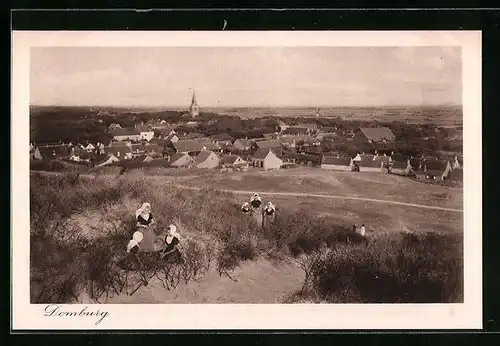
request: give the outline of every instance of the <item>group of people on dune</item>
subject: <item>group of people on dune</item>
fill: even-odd
[[[164,257],[179,252],[177,246],[180,242],[181,237],[177,229],[176,225],[172,224],[167,227],[166,233],[164,232],[157,234],[152,226],[155,224],[155,220],[151,211],[151,205],[148,203],[143,203],[141,207],[137,210],[135,214],[137,231],[133,234],[132,238],[127,245],[126,250],[128,253],[149,252],[160,252],[163,259]]]
[[[258,193],[254,193],[249,202],[244,202],[241,207],[241,211],[245,214],[250,215],[254,217],[255,221],[263,227],[265,227],[274,221],[276,213],[276,208],[273,203],[269,201],[265,205],[263,209],[262,206],[263,203],[261,198]]]
[[[150,203],[143,203],[141,207],[135,213],[136,224],[137,230],[133,233],[132,238],[127,244],[126,251],[128,253],[136,254],[140,252],[153,253],[160,253],[162,258],[175,253],[180,256],[178,248],[181,238],[176,225],[171,224],[167,227],[166,232],[157,233],[154,228],[155,220],[152,213]],[[261,208],[263,203],[261,198],[257,192],[251,197],[249,202],[245,202],[241,207],[241,211],[245,214],[263,215],[268,219],[273,220],[276,213],[276,209],[273,203],[269,201],[263,208]]]

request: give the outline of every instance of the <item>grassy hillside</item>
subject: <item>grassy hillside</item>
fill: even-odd
[[[253,220],[239,212],[241,197],[208,189],[197,191],[176,188],[160,179],[149,179],[141,175],[103,176],[90,180],[69,174],[49,176],[34,173],[31,177],[30,195],[31,237],[31,303],[67,302],[87,300],[95,302],[146,302],[140,294],[155,294],[161,302],[179,297],[196,302],[221,302],[217,297],[208,293],[202,297],[189,295],[190,287],[207,285],[207,281],[225,286],[217,288],[236,302],[275,302],[278,294],[289,292],[285,302],[462,302],[462,234],[440,234],[432,229],[417,234],[374,232],[365,239],[350,231],[350,225],[330,218],[322,218],[300,209],[280,209],[274,224],[261,230]],[[171,222],[178,226],[182,237],[183,264],[161,263],[145,255],[141,271],[127,257],[125,247],[135,229],[134,212],[142,202],[150,202],[157,222],[155,229],[160,235]],[[155,273],[159,274],[141,289],[141,276]],[[284,286],[277,281],[269,280],[270,275],[278,278]],[[247,274],[246,281],[235,281]],[[137,288],[137,294],[126,295]],[[301,285],[294,285],[300,278]],[[270,262],[278,264],[271,268]]]

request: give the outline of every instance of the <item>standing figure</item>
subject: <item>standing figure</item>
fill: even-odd
[[[275,207],[272,202],[268,202],[265,206],[264,211],[264,226],[267,226],[273,222],[275,218],[276,211]]]
[[[143,203],[141,207],[137,210],[135,214],[136,218],[136,224],[139,230],[139,231],[143,233],[143,240],[140,249],[141,252],[152,252],[156,251],[155,241],[156,235],[151,225],[155,222],[152,215],[151,211],[151,207],[149,203]]]
[[[366,232],[365,226],[363,223],[360,229],[360,235],[364,237]]]
[[[260,208],[262,204],[262,202],[261,198],[258,193],[254,193],[250,200],[250,203],[253,208]]]
[[[262,202],[261,198],[258,193],[255,193],[251,198],[250,200],[251,210],[252,217],[259,228],[263,226],[263,217]]]
[[[245,214],[249,214],[250,212],[250,204],[247,202],[245,202],[241,207],[241,211]]]

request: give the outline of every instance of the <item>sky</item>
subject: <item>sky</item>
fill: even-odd
[[[30,104],[36,105],[188,107],[194,89],[200,107],[304,107],[355,106],[442,105],[460,105],[462,101],[462,67],[460,47],[96,47],[38,47],[31,50],[30,87]]]

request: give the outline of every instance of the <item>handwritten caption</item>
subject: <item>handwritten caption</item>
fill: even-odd
[[[106,311],[102,311],[98,309],[96,310],[90,310],[88,306],[84,306],[84,307],[78,310],[69,311],[68,307],[66,306],[55,304],[50,304],[45,307],[44,312],[44,316],[49,317],[79,317],[81,318],[92,317],[96,319],[94,323],[95,325],[99,325],[104,319],[110,315],[110,313]]]

